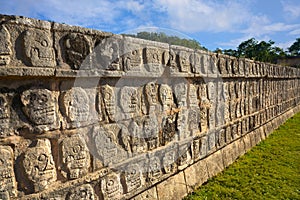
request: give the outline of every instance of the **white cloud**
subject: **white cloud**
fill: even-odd
[[[299,0],[296,4],[296,1],[290,2],[292,1],[281,1],[282,7],[283,5],[283,10],[287,16],[288,17],[294,19],[299,18],[300,16],[300,5]]]
[[[262,36],[275,34],[281,32],[288,32],[295,33],[295,29],[296,30],[300,29],[300,24],[287,24],[280,22],[273,23],[265,16],[254,16],[256,17],[252,17],[251,22],[246,29],[242,30],[241,32],[250,37],[262,37]]]
[[[294,35],[299,36],[300,34],[300,27],[299,29],[295,29],[289,32],[289,35]]]
[[[236,1],[226,1],[222,2],[214,1],[192,0],[184,0],[180,1],[168,0],[157,0],[156,3],[162,8],[160,9],[166,12],[168,17],[167,19],[172,27],[178,30],[187,32],[210,31],[218,32],[221,31],[233,31],[247,21],[249,17],[249,12],[247,9],[246,3],[240,3]]]
[[[290,40],[292,41],[282,42],[275,45],[277,46],[283,49],[283,50],[287,50],[287,48],[291,46],[295,41],[296,40]]]

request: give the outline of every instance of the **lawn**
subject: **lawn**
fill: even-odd
[[[298,113],[275,131],[264,141],[252,149],[248,153],[241,157],[224,171],[220,174],[213,178],[209,179],[207,183],[203,185],[193,193],[183,200],[208,199],[239,199],[269,199],[300,199],[300,113]]]

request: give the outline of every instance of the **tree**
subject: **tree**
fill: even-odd
[[[169,36],[162,32],[159,33],[155,32],[140,32],[135,35],[129,34],[131,35],[125,34],[124,35],[143,39],[155,41],[167,43],[174,45],[178,45],[183,46],[194,49],[202,49],[207,50],[205,47],[201,46],[201,45],[198,41],[189,39],[186,39],[180,38],[176,36]]]
[[[281,48],[274,46],[275,42],[271,40],[270,39],[267,43],[266,41],[262,41],[258,42],[255,38],[251,38],[241,43],[240,44],[237,48],[237,50],[227,49],[229,50],[223,50],[223,53],[227,55],[238,57],[243,57],[248,58],[259,61],[266,62],[276,63],[277,59],[282,58],[286,56],[285,52]]]
[[[295,42],[288,48],[288,52],[292,55],[290,56],[299,56],[300,54],[300,38],[297,38]]]

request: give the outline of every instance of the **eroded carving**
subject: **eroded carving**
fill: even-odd
[[[52,38],[51,37],[50,31],[44,31],[36,29],[34,30],[27,30],[24,35],[24,44],[25,54],[26,58],[31,62],[29,63],[33,66],[42,67],[53,67],[56,65],[55,60]]]
[[[67,35],[66,35],[64,39],[65,55],[66,63],[67,63],[74,69],[79,69],[86,58],[91,52],[90,48],[90,44],[86,36],[76,33],[71,33]]]
[[[162,103],[163,111],[168,112],[170,112],[171,108],[172,107],[174,103],[173,98],[173,93],[171,87],[166,84],[161,84],[159,88],[159,95],[161,103]]]
[[[0,28],[0,65],[9,65],[9,64],[11,60],[12,50],[12,45],[10,41],[10,35],[8,31],[4,25],[3,24]]]
[[[67,195],[66,200],[96,200],[98,199],[96,195],[95,194],[94,190],[92,186],[88,184],[86,184],[77,187],[71,190]]]
[[[155,181],[161,176],[162,172],[161,161],[159,157],[154,155],[151,155],[149,159],[149,164],[147,180],[151,182],[154,182]]]
[[[96,52],[96,61],[98,66],[96,67],[105,70],[113,70],[113,71],[117,70],[121,70],[120,61],[119,51],[120,47],[119,41],[115,38],[114,37],[110,38],[107,38],[102,41],[97,47],[95,50]]]
[[[45,139],[38,139],[35,146],[27,149],[27,150],[24,157],[23,164],[24,168],[29,180],[33,182],[35,192],[38,192],[43,190],[50,184],[56,181],[56,172],[52,155],[51,154],[51,145],[49,140]]]
[[[141,69],[142,57],[142,53],[140,49],[135,49],[125,55],[124,56],[124,70],[127,71],[140,71]]]
[[[87,174],[89,170],[90,164],[90,156],[88,148],[87,148],[84,140],[81,136],[77,135],[73,135],[73,136],[64,138],[61,143],[61,157],[64,170],[67,172],[67,177],[70,179],[74,179],[79,178]]]
[[[113,122],[116,120],[115,117],[116,108],[115,110],[116,103],[116,99],[115,95],[114,90],[111,86],[107,85],[105,85],[100,88],[101,95],[103,99],[104,109],[105,107],[106,115],[108,116],[108,120],[112,122]]]
[[[82,88],[76,87],[74,87],[70,90],[69,90],[63,94],[62,101],[62,110],[65,115],[66,115],[68,122],[70,122],[73,126],[78,127],[82,123],[87,121],[89,117],[89,98],[86,92]]]
[[[151,72],[157,72],[159,71],[159,67],[162,63],[162,53],[159,49],[155,48],[145,48],[145,62],[148,67],[148,71]]]
[[[0,94],[0,137],[4,137],[10,135],[9,131],[10,127],[10,123],[9,125],[10,119],[10,111],[7,99],[7,97],[2,94]]]
[[[144,88],[144,92],[146,97],[146,100],[148,108],[148,113],[151,113],[155,111],[155,106],[156,106],[158,101],[157,98],[157,87],[155,83],[154,82],[150,82],[146,84]]]
[[[127,194],[128,193],[134,191],[142,187],[143,182],[142,177],[142,175],[141,166],[140,166],[137,164],[130,164],[130,165],[126,167],[126,169],[124,173],[125,189]]]
[[[167,150],[163,157],[162,162],[164,173],[166,173],[166,174],[175,172],[177,169],[177,165],[176,161],[177,157],[177,153],[175,148],[171,148]]]
[[[144,137],[147,144],[148,150],[152,150],[158,147],[159,143],[158,132],[159,134],[158,123],[157,119],[155,115],[148,115],[150,116],[145,116],[143,119],[143,137]]]
[[[139,109],[140,103],[139,93],[137,89],[133,87],[124,86],[121,90],[120,98],[120,104],[124,113],[127,117],[132,117],[137,114]]]
[[[15,179],[14,171],[13,166],[14,166],[13,151],[11,147],[7,146],[0,146],[0,193],[3,193],[4,196],[6,196],[7,199],[9,199],[9,197],[16,197],[17,193],[17,185]],[[8,194],[4,194],[4,193],[6,193]]]
[[[96,150],[98,157],[96,157],[102,161],[103,165],[107,166],[111,164],[119,162],[127,158],[126,156],[127,152],[123,148],[118,142],[118,136],[122,130],[117,124],[111,124],[104,127],[94,127],[92,130],[93,142],[94,140]]]
[[[101,179],[101,190],[104,200],[117,199],[121,198],[120,197],[123,193],[123,189],[121,184],[119,175],[115,174],[110,174]]]
[[[56,127],[57,125],[56,103],[55,97],[54,96],[50,90],[46,89],[31,89],[24,91],[21,95],[21,101],[24,105],[23,110],[25,114],[32,123],[38,126],[37,128],[44,130],[50,130]]]
[[[180,71],[183,72],[189,72],[191,67],[190,56],[191,56],[188,52],[182,51],[180,51],[179,54],[179,61]]]

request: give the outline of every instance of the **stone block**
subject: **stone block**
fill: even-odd
[[[210,178],[216,175],[221,172],[225,168],[223,163],[223,159],[221,151],[217,151],[205,159],[205,160],[207,164],[207,168],[209,176],[209,178]]]
[[[187,189],[183,171],[173,176],[162,182],[156,186],[157,190],[158,197],[159,199],[170,200],[176,200],[181,199],[185,196],[187,195]]]
[[[196,163],[195,163],[184,170],[184,173],[187,187],[188,193],[192,192],[193,191],[199,186],[206,182],[208,179],[208,173],[206,164],[205,160],[201,160]]]
[[[158,200],[157,192],[156,187],[151,187],[153,188],[148,189],[140,194],[130,199],[135,200]]]

